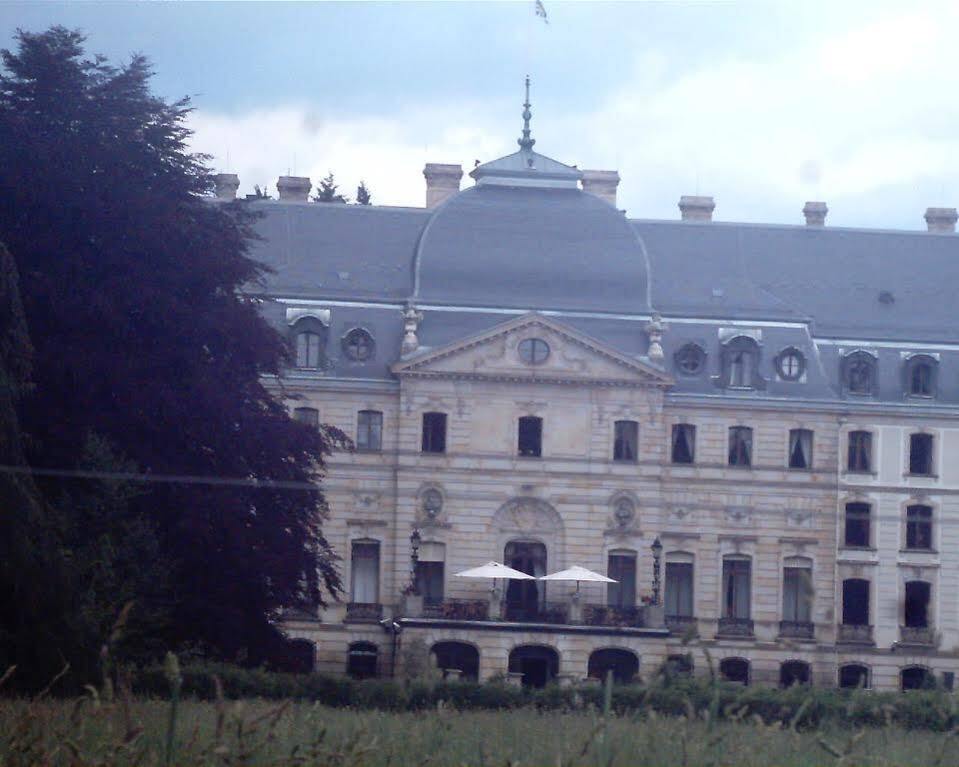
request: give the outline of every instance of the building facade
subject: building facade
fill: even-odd
[[[887,689],[951,683],[959,664],[959,342],[953,295],[959,283],[955,209],[928,209],[928,232],[881,231],[827,227],[824,203],[807,203],[799,227],[714,222],[712,198],[682,197],[679,221],[632,220],[616,207],[617,172],[579,170],[534,152],[527,102],[519,151],[473,169],[474,185],[461,191],[460,166],[427,164],[427,207],[420,209],[312,203],[309,179],[281,177],[278,199],[248,203],[262,212],[255,255],[275,269],[259,292],[266,317],[289,332],[297,363],[277,382],[297,418],[336,425],[354,439],[356,450],[332,455],[324,488],[333,513],[324,531],[342,557],[344,600],[312,615],[290,616],[288,632],[307,643],[318,670],[364,676],[397,673],[405,647],[421,642],[447,672],[485,680],[500,675],[528,684],[601,677],[610,668],[620,680],[651,674],[667,661],[680,671],[706,672],[707,653],[724,677],[755,684],[809,683]],[[539,577],[577,564],[615,579],[615,584],[467,579],[454,574],[494,560]],[[220,176],[220,197],[235,195],[236,176]]]

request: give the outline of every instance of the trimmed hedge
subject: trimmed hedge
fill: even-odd
[[[758,686],[748,687],[700,678],[679,677],[647,685],[614,686],[612,693],[612,709],[621,715],[652,711],[673,717],[708,711],[713,718],[725,719],[760,717],[766,723],[778,722],[805,728],[827,723],[848,727],[877,726],[895,724],[912,729],[949,730],[959,726],[957,699],[950,693],[938,690],[888,693],[795,686],[786,690]],[[207,700],[216,698],[215,677],[221,681],[224,697],[307,700],[331,706],[394,711],[424,710],[441,705],[463,710],[498,710],[528,706],[551,711],[602,707],[603,692],[599,685],[568,687],[550,686],[541,690],[522,689],[499,682],[480,684],[467,682],[411,683],[380,679],[359,681],[319,674],[294,674],[242,668],[223,664],[202,664],[183,667],[181,695]],[[161,667],[140,670],[133,679],[133,692],[141,696],[168,697],[170,687]]]

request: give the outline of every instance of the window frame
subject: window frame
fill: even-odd
[[[329,340],[329,330],[326,324],[314,316],[306,316],[299,319],[289,327],[289,337],[292,348],[291,362],[296,370],[324,370],[326,366],[326,353]],[[315,364],[311,364],[309,339],[305,351],[306,360],[301,360],[301,337],[307,340],[308,336],[316,337],[316,355]]]
[[[904,550],[909,551],[935,551],[934,539],[935,529],[934,523],[935,514],[932,506],[924,503],[911,503],[906,506]],[[915,539],[921,539],[923,536],[928,540],[928,545],[917,545]],[[926,530],[924,536],[918,533],[924,526]],[[909,538],[913,539],[911,544]]]
[[[517,418],[517,456],[525,458],[541,458],[543,453],[543,432],[544,418],[533,415],[525,415]]]
[[[366,328],[357,326],[349,329],[342,337],[340,343],[344,355],[351,363],[362,364],[370,362],[375,358],[376,348],[375,340],[372,333]],[[356,343],[356,339],[365,339],[365,347],[368,351],[366,355],[362,356],[358,354],[354,356],[353,350],[359,348],[359,344]]]
[[[759,369],[761,358],[761,348],[755,339],[743,335],[739,335],[723,343],[721,356],[722,368],[722,384],[724,388],[738,390],[753,390],[761,388],[762,379],[759,374]],[[742,366],[735,382],[733,374],[734,366]]]
[[[752,468],[753,444],[753,428],[746,426],[737,425],[729,427],[728,434],[727,466],[738,468]]]
[[[607,552],[607,577],[615,579],[618,583],[607,583],[606,605],[613,608],[628,609],[636,606],[638,573],[638,554],[635,550],[625,549],[612,549]],[[626,567],[626,572],[632,577],[629,581],[624,581],[624,576],[620,569],[620,565],[613,566],[614,559],[620,561],[631,563],[631,573]],[[631,592],[632,599],[629,598]]]
[[[751,557],[740,555],[725,555],[722,561],[722,602],[721,617],[729,619],[752,620],[752,561]],[[746,584],[744,588],[737,586],[737,577],[743,579]],[[741,604],[743,597],[741,592],[745,592],[745,609]],[[742,612],[746,614],[737,614]]]
[[[310,426],[314,428],[319,428],[319,410],[314,407],[307,406],[303,407],[294,407],[292,415],[293,419],[300,423]],[[303,417],[308,415],[308,417]]]
[[[638,463],[639,433],[639,425],[638,421],[627,419],[622,419],[614,421],[613,449],[613,460],[626,463]],[[632,450],[632,457],[621,453],[627,453],[630,446]],[[620,434],[621,430],[627,431],[625,436]]]
[[[437,411],[422,412],[421,421],[421,453],[437,455],[447,453],[448,421],[448,416],[445,412]]]
[[[903,387],[905,395],[909,398],[924,400],[929,400],[937,398],[939,363],[936,358],[928,354],[915,354],[910,356],[904,361],[903,370]],[[923,369],[928,370],[928,379],[926,383],[926,391],[917,391],[915,387],[917,372]]]
[[[854,626],[872,626],[872,612],[873,608],[871,595],[872,583],[869,579],[858,577],[851,577],[842,579],[840,588],[841,594],[840,599],[841,621],[841,625]],[[846,623],[847,612],[851,612],[861,613],[861,604],[855,605],[854,600],[850,597],[849,605],[850,609],[847,611],[847,602],[846,598],[847,584],[851,587],[854,583],[857,589],[864,588],[865,600],[865,623]],[[851,618],[857,617],[853,615]]]
[[[380,540],[369,538],[358,538],[350,540],[350,602],[354,604],[381,604],[382,589],[380,582],[382,578],[382,544]],[[376,564],[373,573],[372,583],[375,599],[371,601],[360,601],[356,599],[357,594],[358,568],[357,562],[362,561],[362,557],[357,557],[357,548],[365,547],[375,551],[376,556],[368,558]]]
[[[935,452],[936,444],[935,435],[925,432],[911,432],[908,436],[909,440],[908,459],[908,475],[918,477],[930,477],[935,476]],[[925,470],[916,470],[918,459],[915,455],[917,451],[917,445],[922,443],[927,443]]]
[[[841,367],[841,389],[843,394],[858,397],[875,397],[878,389],[878,360],[873,354],[860,350],[843,355]],[[854,365],[862,365],[868,367],[869,371],[868,387],[863,389],[853,388],[852,370]]]
[[[663,600],[665,615],[672,617],[678,617],[691,618],[695,616],[695,563],[691,561],[679,560],[672,560],[668,558],[664,564],[663,587]],[[688,612],[684,612],[686,599],[678,596],[675,601],[674,612],[670,612],[667,607],[672,599],[672,590],[669,586],[671,580],[670,576],[671,570],[674,574],[679,569],[688,581]]]
[[[383,411],[368,409],[357,411],[356,450],[360,452],[382,452],[383,422]],[[371,438],[375,432],[376,440]],[[366,434],[363,440],[361,434]],[[376,445],[370,443],[375,441]]]
[[[806,361],[805,356],[797,347],[786,347],[779,352],[775,359],[775,366],[778,377],[781,381],[790,382],[796,382],[801,381],[806,371]],[[793,374],[787,374],[785,367],[785,360],[790,357],[794,357],[797,361],[797,371]]]
[[[791,470],[812,470],[814,466],[814,434],[813,430],[806,428],[789,429],[788,440],[787,467]],[[793,457],[795,453],[794,436],[798,443],[801,455],[806,452],[802,445],[802,438],[808,435],[808,454],[805,455],[805,465],[799,466],[793,464]]]
[[[866,430],[850,430],[847,436],[847,444],[846,467],[847,472],[864,473],[872,473],[873,459],[873,432]],[[854,451],[860,456],[865,456],[866,467],[853,466],[853,459]],[[854,445],[854,436],[857,443],[865,443],[865,445],[860,444]]]
[[[670,453],[671,463],[675,465],[691,465],[695,464],[696,445],[696,425],[684,422],[673,424],[671,430],[671,449]],[[679,443],[678,437],[681,433],[684,435],[687,452],[689,457],[688,461],[677,460],[677,447]]]
[[[872,549],[873,532],[872,515],[872,504],[866,501],[856,500],[851,500],[844,503],[843,518],[843,527],[842,548],[863,549]],[[865,530],[865,543],[850,543],[850,521],[863,526]]]
[[[681,346],[673,355],[674,367],[679,374],[685,377],[692,378],[701,376],[706,367],[707,355],[706,351],[700,344],[693,342],[687,342]],[[698,364],[694,367],[690,367],[686,365],[687,361],[695,358]]]

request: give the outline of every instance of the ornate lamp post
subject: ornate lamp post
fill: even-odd
[[[663,547],[658,536],[657,536],[651,546],[653,557],[652,605],[659,605],[660,601],[660,590],[661,586],[660,575],[660,568],[661,556]]]
[[[411,570],[410,593],[413,595],[418,595],[418,587],[416,575],[417,565],[419,558],[419,551],[421,540],[421,535],[418,528],[414,528],[410,536],[410,552]]]

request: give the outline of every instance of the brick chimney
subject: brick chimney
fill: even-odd
[[[239,179],[236,174],[220,173],[214,175],[214,179],[215,193],[218,199],[225,200],[231,200],[235,199],[239,184]]]
[[[924,216],[929,232],[946,233],[954,233],[956,230],[956,225],[959,215],[956,208],[939,208],[929,207],[926,211]]]
[[[802,211],[805,217],[806,226],[824,226],[826,217],[828,212],[828,208],[826,203],[821,201],[807,201]]]
[[[584,192],[590,193],[605,200],[615,207],[617,203],[617,190],[620,179],[618,171],[600,170],[587,170],[583,169],[582,188]]]
[[[280,176],[277,182],[277,190],[281,201],[307,202],[309,194],[312,186],[310,178],[306,177]]]
[[[424,168],[423,173],[426,180],[426,207],[431,208],[435,207],[453,195],[459,192],[461,179],[463,175],[462,166],[458,164],[427,163]]]
[[[708,222],[712,221],[712,214],[715,207],[715,202],[711,196],[696,196],[682,195],[678,204],[681,214],[681,219],[685,221],[693,221]]]

